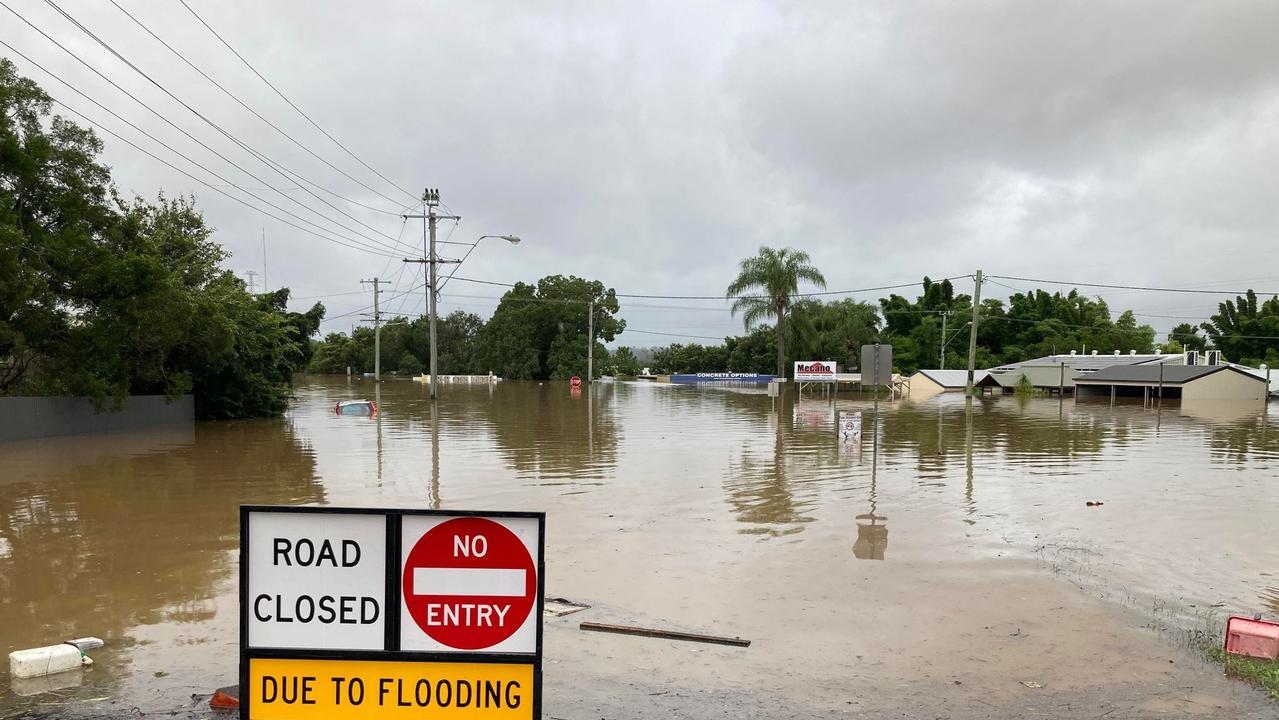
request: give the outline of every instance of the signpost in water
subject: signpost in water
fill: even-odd
[[[304,718],[320,720],[356,716],[374,719],[406,717],[540,718],[544,513],[487,512],[248,506],[241,508],[241,719],[250,720]]]

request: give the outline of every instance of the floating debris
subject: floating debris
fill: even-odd
[[[555,617],[561,617],[581,611],[589,608],[592,606],[582,603],[575,602],[561,597],[547,598],[544,603],[543,610],[544,615]]]
[[[741,647],[749,647],[752,641],[743,639],[673,631],[669,631],[632,626],[614,625],[590,622],[582,622],[578,627],[583,630],[613,633],[665,639],[727,645]]]

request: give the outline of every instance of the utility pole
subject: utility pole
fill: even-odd
[[[390,284],[390,281],[382,281],[376,277],[371,280],[360,280],[361,284],[372,284],[373,288],[374,306],[373,318],[375,329],[375,381],[380,382],[380,322],[381,318],[380,307],[380,285],[385,284]]]
[[[262,271],[264,293],[269,291],[269,286],[267,280],[267,251],[264,226],[262,229],[262,253],[263,273]]]
[[[437,265],[441,263],[459,263],[459,260],[442,260],[436,256],[436,226],[439,219],[461,220],[460,216],[442,215],[435,212],[440,203],[440,193],[438,188],[426,188],[422,198],[424,211],[422,215],[412,214],[401,215],[407,219],[424,219],[424,259],[404,259],[404,262],[420,263],[429,265],[429,278],[426,289],[430,317],[429,322],[429,350],[430,397],[433,402],[437,397],[437,377],[438,371],[436,333],[437,309]]]
[[[593,360],[594,330],[594,302],[592,298],[588,305],[588,328],[587,383],[593,382]]]
[[[947,319],[950,311],[941,311],[942,322],[941,343],[939,363],[939,369],[945,370],[945,348],[947,340]]]
[[[975,288],[973,302],[968,361],[966,391],[966,397],[971,399],[974,391],[975,359],[977,344],[981,290],[983,279],[982,271],[978,269],[975,275]]]
[[[251,296],[255,294],[256,285],[255,280],[258,273],[254,270],[249,270],[245,273],[247,277],[248,292]]]

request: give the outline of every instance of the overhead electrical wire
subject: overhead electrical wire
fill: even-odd
[[[291,182],[300,181],[318,187],[316,183],[289,169],[243,142],[177,96],[116,50],[51,0],[43,1],[132,70],[223,136],[253,156],[277,174]],[[250,177],[267,186],[272,185],[210,147],[130,93],[27,19],[0,0],[0,4],[55,45],[171,126]],[[336,212],[380,235],[389,239],[390,235],[378,230],[349,214],[304,186],[302,190]],[[277,191],[281,196],[336,225],[376,243],[383,242],[370,237],[323,214],[282,192]]]
[[[251,191],[240,186],[172,147],[119,115],[3,40],[0,40],[1,45],[123,123],[185,160],[232,187],[285,214],[311,226],[328,235],[322,235],[284,220],[249,203],[168,162],[61,101],[56,102],[85,121],[158,161],[207,187],[244,205],[310,234],[346,247],[385,256],[386,250],[352,238],[347,238],[279,206]]]
[[[406,190],[372,167],[316,122],[283,93],[250,63],[215,30],[184,0],[178,0],[188,11],[193,16],[238,59],[277,95],[321,133],[364,167],[395,188],[409,197],[417,199],[416,195]]]
[[[752,295],[733,297],[726,297],[722,295],[671,295],[614,293],[617,298],[691,300],[710,300],[727,301],[741,298],[758,299],[772,299],[768,296]],[[795,293],[791,297],[817,297],[852,294],[892,289],[899,289],[917,286],[921,284],[917,281],[909,283],[853,289],[804,293]],[[460,281],[501,287],[514,288],[515,284],[457,276],[453,278]],[[946,278],[943,280],[951,280],[960,279],[972,276],[964,275]]]
[[[286,210],[245,189],[190,158],[114,112],[73,85],[8,44],[3,44],[13,52],[108,113],[159,144],[226,183],[289,215],[323,231],[335,235],[339,235],[329,229]],[[148,111],[168,124],[196,143],[259,182],[269,186],[264,180],[250,172],[201,141],[183,129],[120,86],[52,37],[17,13],[2,0],[0,5],[20,19],[66,53]],[[281,196],[309,212],[315,211],[311,208],[277,190]],[[381,242],[356,232],[358,236],[381,246]],[[201,180],[197,180],[211,189],[218,189]],[[94,123],[106,131],[111,132],[101,125]],[[345,226],[335,223],[340,227],[349,231]],[[92,123],[85,115],[79,115]],[[361,241],[349,239],[353,242],[360,243]],[[332,222],[330,218],[319,216]],[[376,250],[380,255],[384,250]]]
[[[251,107],[183,55],[115,0],[109,0],[113,5],[143,30],[180,59],[188,66],[207,80],[224,94],[305,152],[363,188],[382,197],[393,204],[399,203],[349,174],[302,143]],[[400,213],[375,207],[334,193],[334,195],[354,204],[372,211],[394,216]]]
[[[996,275],[988,275],[984,277],[995,277],[1015,281],[1051,284],[1126,290],[1175,293],[1219,295],[1245,295],[1250,291],[1216,290],[1189,288],[1155,287],[1067,281]],[[1279,295],[1279,291],[1253,291],[1256,295]]]
[[[83,120],[131,146],[141,152],[187,177],[206,186],[218,193],[294,228],[327,241],[353,249],[376,254],[381,254],[366,247],[352,245],[343,241],[325,236],[289,221],[255,206],[240,198],[213,186],[201,179],[163,159],[120,135],[96,122],[62,102],[57,101],[60,106],[79,117]],[[280,210],[286,214],[293,215],[287,211]]]

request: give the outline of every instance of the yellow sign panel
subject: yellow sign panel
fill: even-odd
[[[406,718],[441,720],[532,720],[534,711],[534,666],[530,664],[455,662],[429,662],[250,658],[248,690],[249,720],[395,720]]]

